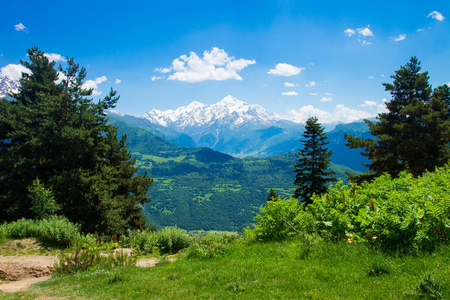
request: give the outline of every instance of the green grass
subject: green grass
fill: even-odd
[[[449,283],[450,273],[450,247],[446,246],[434,253],[421,254],[417,256],[392,256],[388,257],[364,245],[332,244],[321,242],[313,246],[310,252],[305,255],[302,242],[292,241],[279,243],[257,243],[248,245],[244,243],[233,245],[223,254],[210,259],[191,258],[187,259],[181,258],[173,263],[162,263],[153,268],[143,268],[131,267],[118,269],[93,271],[54,279],[34,285],[27,292],[18,294],[9,299],[19,299],[19,297],[58,296],[67,299],[410,299],[419,299],[414,290],[430,274],[441,284],[443,297],[448,297],[450,293]],[[371,270],[380,264],[384,271],[375,276]]]

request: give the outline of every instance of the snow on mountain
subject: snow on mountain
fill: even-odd
[[[15,80],[8,77],[8,76],[4,76],[0,78],[0,98],[3,98],[8,96],[8,93],[13,92],[18,92],[18,89],[20,86],[19,80]]]
[[[188,128],[216,125],[220,127],[225,126],[230,129],[238,129],[252,125],[270,125],[285,119],[275,114],[267,112],[265,109],[258,105],[250,105],[229,95],[216,104],[208,105],[195,101],[186,106],[182,106],[175,110],[160,111],[155,109],[141,116],[152,123],[161,125],[167,127],[177,128],[182,130]]]

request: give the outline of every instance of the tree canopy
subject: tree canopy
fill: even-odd
[[[325,147],[329,143],[323,128],[316,117],[310,117],[306,123],[305,130],[303,134],[304,140],[300,140],[303,144],[303,148],[298,153],[300,156],[298,163],[294,166],[296,175],[295,181],[295,185],[299,186],[295,191],[293,197],[298,198],[307,205],[313,202],[311,200],[313,194],[322,194],[326,192],[329,183],[335,180],[333,176],[335,172],[327,169],[331,159],[332,152]]]
[[[146,193],[153,180],[145,175],[134,176],[139,168],[133,166],[135,161],[127,147],[126,136],[117,137],[117,128],[107,123],[106,110],[114,107],[119,98],[113,90],[103,99],[95,103],[89,97],[93,90],[82,88],[87,71],[74,62],[74,58],[67,58],[67,68],[59,67],[59,73],[55,67],[55,62],[51,62],[37,46],[28,50],[29,61],[20,62],[31,71],[30,75],[23,72],[18,93],[12,94],[13,101],[0,100],[0,213],[5,220],[12,220],[23,217],[29,218],[33,216],[32,205],[28,192],[29,188],[36,179],[52,191],[59,208],[58,213],[64,215],[72,222],[81,224],[83,231],[111,234],[120,234],[129,226],[141,228],[146,227],[146,221],[142,213],[142,205],[150,200]]]
[[[392,99],[385,103],[388,111],[377,116],[378,121],[374,122],[365,120],[369,127],[369,131],[375,137],[370,139],[358,138],[346,134],[347,146],[354,149],[363,148],[362,155],[369,158],[371,162],[365,165],[369,167],[369,173],[357,176],[356,180],[367,180],[378,176],[387,171],[392,177],[396,177],[401,171],[407,170],[417,177],[427,171],[432,171],[437,167],[444,166],[450,157],[449,141],[450,117],[450,91],[447,85],[440,86],[433,90],[429,82],[428,72],[421,72],[420,63],[416,57],[412,57],[408,63],[393,74],[393,83],[384,83],[385,90],[390,92]]]

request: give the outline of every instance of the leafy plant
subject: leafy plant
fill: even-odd
[[[111,252],[105,254],[101,253],[99,249],[86,250],[78,245],[58,255],[58,262],[55,263],[54,268],[54,273],[58,275],[69,274],[73,274],[89,270],[94,268],[103,269],[110,269],[120,267],[134,266],[136,263],[136,258],[125,253],[118,251],[113,253]]]
[[[427,273],[415,287],[414,286],[413,293],[415,295],[422,296],[440,299],[444,299],[444,297],[442,291],[442,283],[438,280],[435,277],[435,275],[431,275],[431,273]]]
[[[267,241],[279,241],[298,234],[292,229],[292,225],[296,228],[300,226],[298,217],[303,207],[297,204],[297,199],[294,198],[288,199],[278,196],[276,200],[267,202],[265,206],[261,208],[258,214],[254,218],[256,224],[253,230],[249,228],[245,229],[244,232],[247,236],[253,236],[256,240]]]
[[[36,215],[37,219],[43,219],[48,218],[54,215],[61,207],[57,204],[52,191],[48,189],[40,182],[38,178],[36,178],[28,189],[29,193],[28,195],[31,200],[31,211]]]

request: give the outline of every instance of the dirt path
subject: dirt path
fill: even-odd
[[[11,293],[22,291],[29,287],[32,284],[50,279],[51,277],[51,270],[54,264],[57,260],[56,256],[27,255],[15,256],[0,256],[0,278],[7,281],[4,283],[0,283],[0,291]],[[153,267],[161,260],[154,258],[139,260],[135,266],[142,267]],[[167,261],[173,262],[175,258],[171,258]],[[132,251],[126,250],[124,252],[130,252]]]

